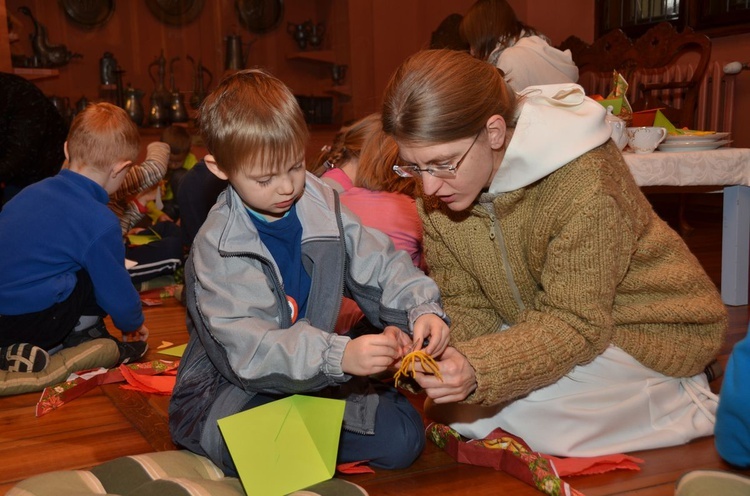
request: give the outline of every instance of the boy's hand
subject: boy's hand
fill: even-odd
[[[403,334],[401,330],[390,325],[380,334],[372,334],[364,335],[350,341],[344,350],[342,362],[342,370],[349,375],[365,376],[382,372],[389,368],[400,356],[399,334]]]
[[[440,356],[446,348],[449,342],[450,332],[448,325],[438,316],[434,314],[423,314],[414,322],[412,351],[414,351],[422,349],[423,344],[428,337],[430,341],[424,349],[425,352],[432,356]]]
[[[148,328],[143,324],[137,331],[130,333],[123,333],[122,337],[123,342],[136,341],[147,341],[149,334]]]

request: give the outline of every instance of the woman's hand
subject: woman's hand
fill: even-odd
[[[416,364],[415,380],[425,391],[428,397],[432,399],[436,404],[462,401],[468,397],[477,387],[475,371],[465,356],[452,347],[447,347],[437,362],[442,377],[442,381],[432,374],[425,374],[420,362]]]
[[[401,330],[393,326],[387,326],[381,334],[370,334],[364,335],[350,341],[344,350],[342,365],[342,371],[350,375],[365,376],[382,372],[389,368],[400,356],[401,352],[399,334],[403,334]]]
[[[449,342],[450,332],[448,325],[438,315],[432,314],[424,314],[417,318],[414,324],[413,335],[413,345],[412,350],[414,351],[422,349],[423,343],[429,338],[428,344],[424,347],[424,351],[428,354],[434,357],[440,356],[446,348]]]

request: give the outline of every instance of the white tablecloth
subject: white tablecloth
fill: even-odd
[[[637,182],[641,186],[661,186],[665,185],[684,186],[713,185],[737,185],[750,186],[750,149],[740,148],[724,148],[714,150],[694,152],[664,152],[658,151],[648,154],[637,154],[626,152],[623,155]]]
[[[627,152],[623,155],[639,186],[722,186],[724,192],[722,250],[722,265],[721,292],[723,301],[729,305],[748,305],[748,297],[750,242],[750,149],[725,147],[714,150],[692,152],[666,152],[658,151],[648,154],[636,154]]]

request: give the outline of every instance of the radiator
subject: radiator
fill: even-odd
[[[694,127],[699,130],[731,131],[734,103],[734,96],[736,75],[726,75],[723,70],[726,63],[714,61],[710,63],[701,83]],[[633,76],[633,80],[628,89],[628,98],[632,103],[638,99],[638,83],[658,82],[666,80],[680,81],[691,78],[693,71],[693,65],[674,65],[667,69],[639,71]],[[587,94],[599,94],[605,96],[610,92],[612,79],[611,75],[606,76],[588,72],[581,75],[580,83],[586,90]],[[679,91],[671,94],[666,90],[658,95],[661,100],[677,108],[681,107],[681,95]]]

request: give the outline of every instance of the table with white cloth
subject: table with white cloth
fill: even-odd
[[[653,186],[675,186],[679,187],[716,186],[718,191],[723,189],[723,221],[721,271],[721,293],[724,303],[728,305],[748,305],[748,295],[750,244],[750,149],[722,147],[714,150],[702,151],[672,152],[657,151],[647,154],[622,153],[638,185],[642,187]]]

